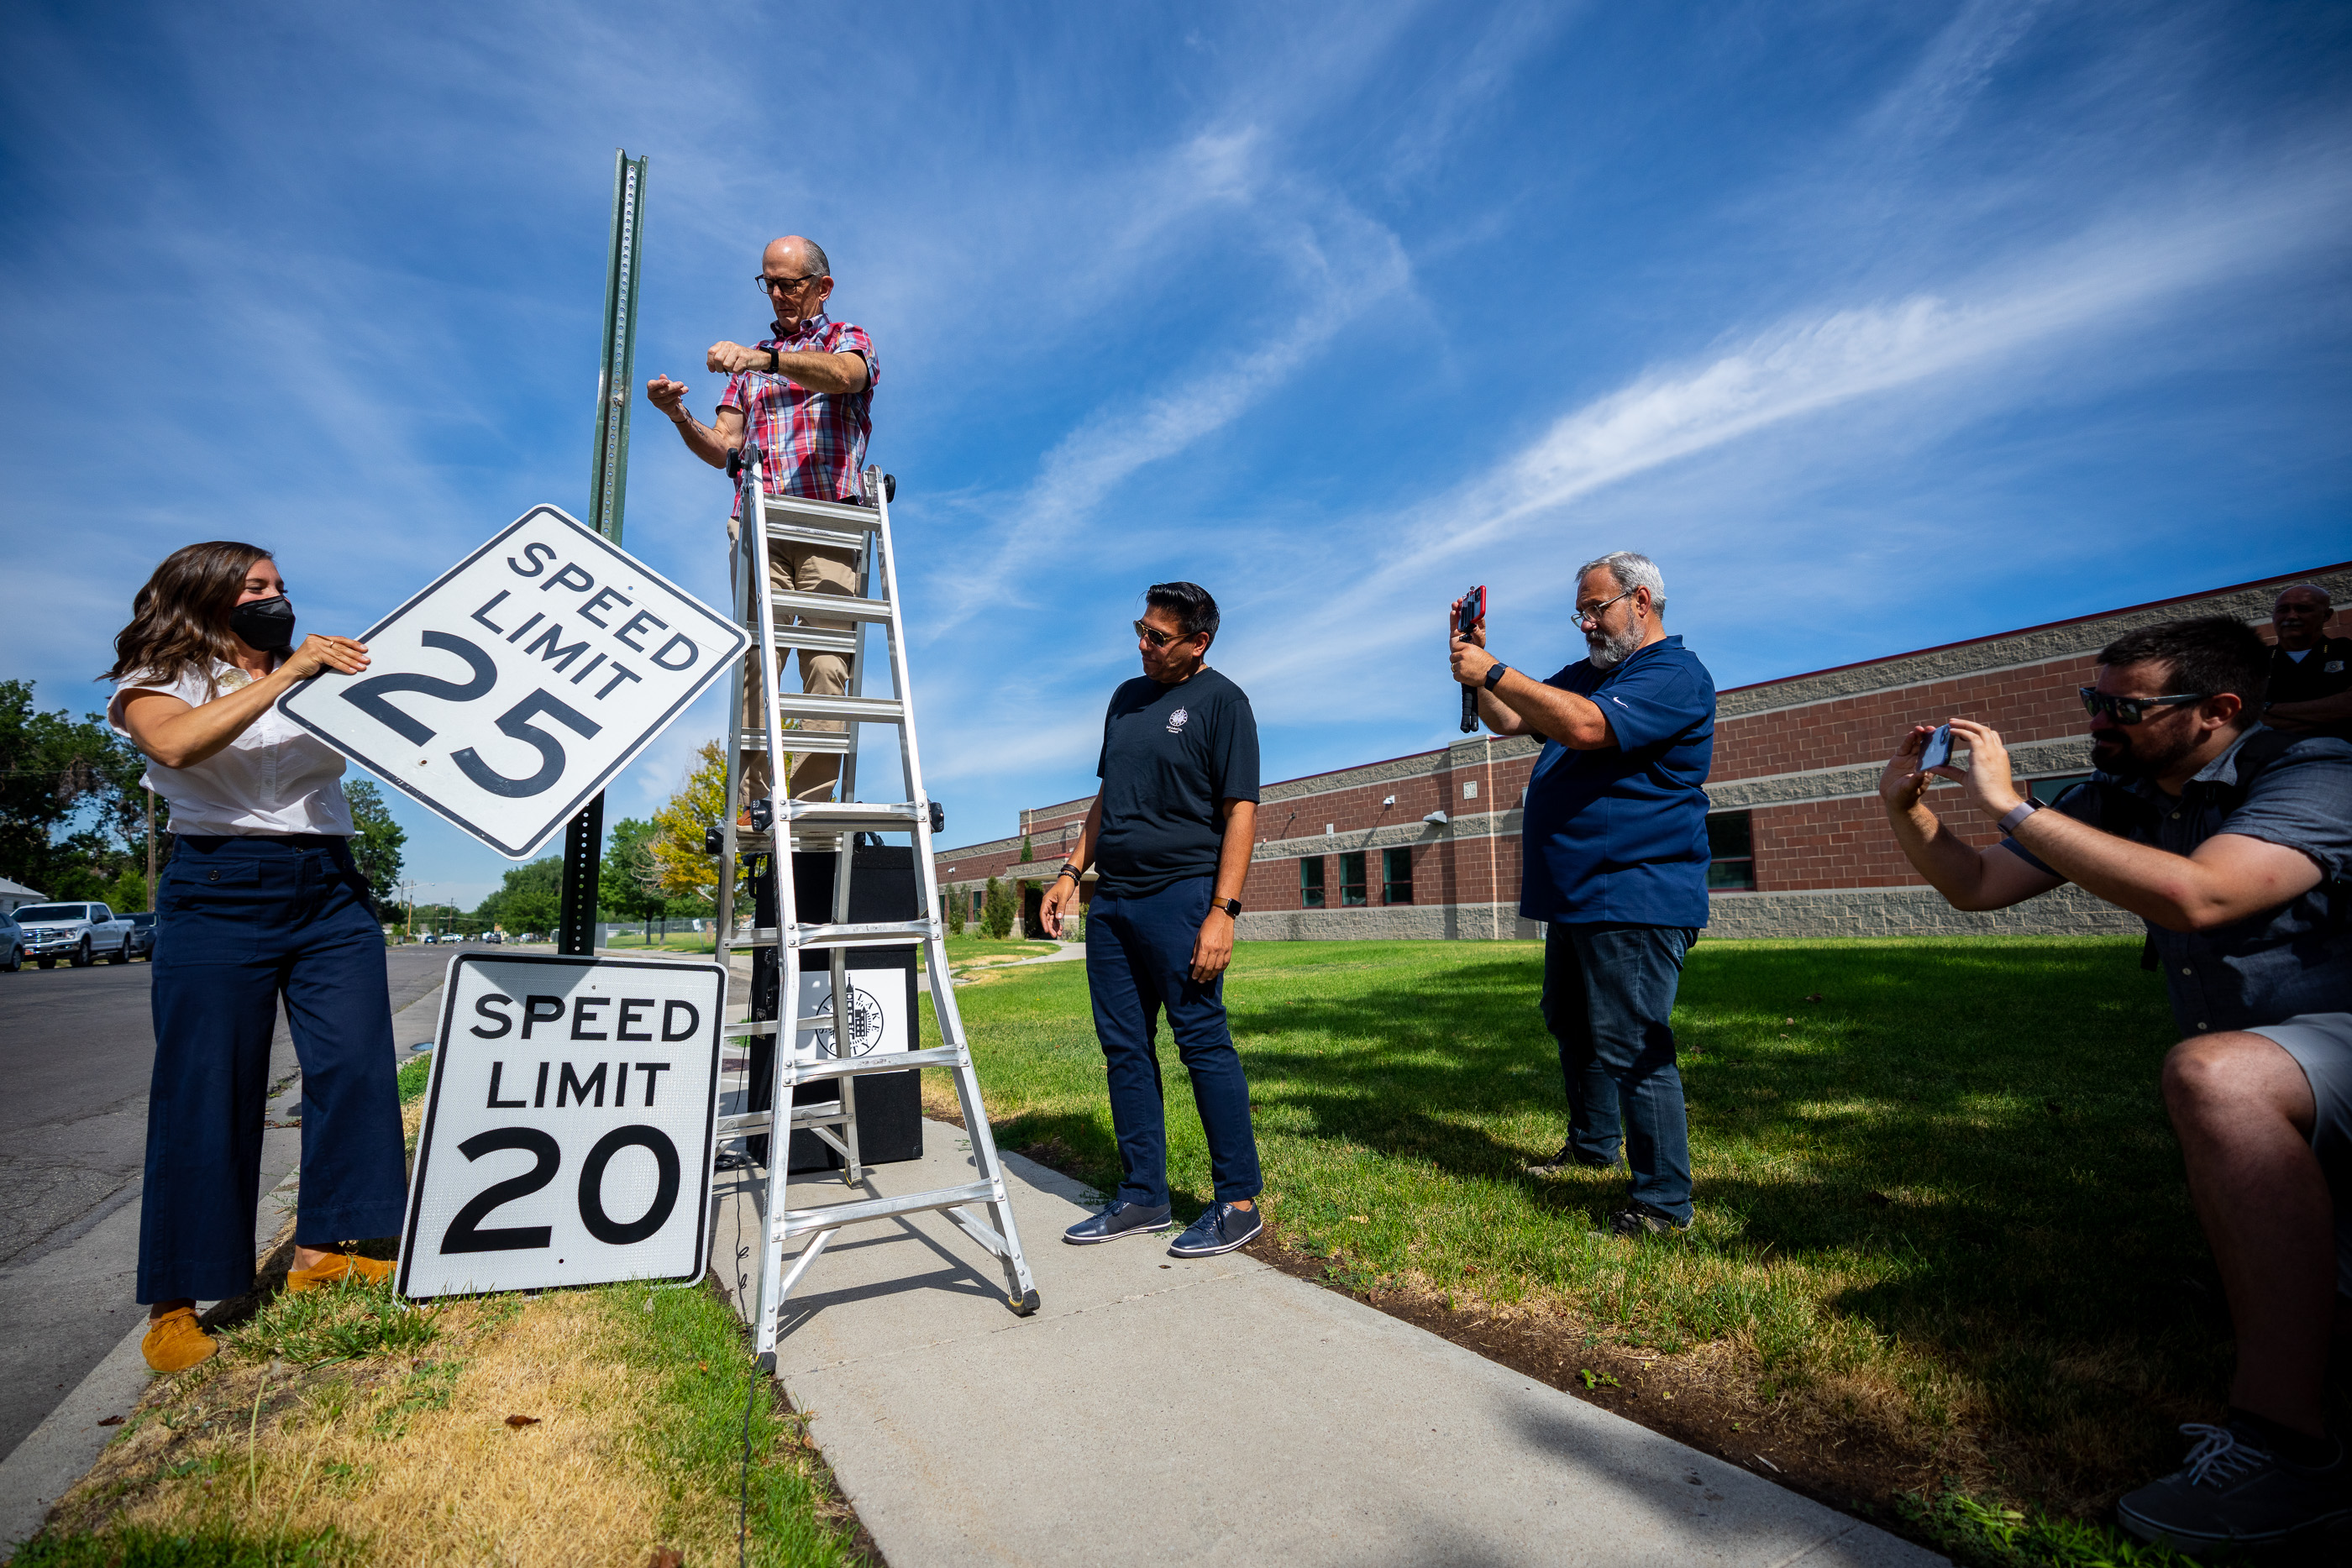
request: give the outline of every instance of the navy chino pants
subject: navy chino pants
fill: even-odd
[[[182,836],[157,892],[158,928],[152,991],[156,1051],[151,1091],[137,1300],[229,1299],[250,1288],[270,1044],[281,996],[302,1071],[302,1153],[296,1241],[318,1249],[399,1233],[404,1214],[405,1170],[383,936],[344,839],[315,836]]]
[[[1215,1199],[1220,1203],[1255,1198],[1263,1186],[1250,1113],[1247,1082],[1230,1035],[1222,998],[1222,977],[1203,987],[1189,977],[1194,942],[1209,910],[1214,878],[1202,875],[1145,896],[1127,898],[1099,893],[1088,906],[1086,960],[1095,1024],[1107,1063],[1109,1101],[1124,1172],[1118,1199],[1156,1207],[1168,1205],[1164,1094],[1155,1041],[1159,1015],[1165,1010],[1181,1060],[1190,1075],[1210,1152]]]
[[[1573,1155],[1591,1165],[1614,1164],[1622,1139],[1633,1179],[1631,1195],[1685,1222],[1692,1215],[1686,1110],[1669,1020],[1685,956],[1698,931],[1654,925],[1552,925],[1547,928],[1541,1012],[1559,1047],[1571,1122],[1568,1141]]]

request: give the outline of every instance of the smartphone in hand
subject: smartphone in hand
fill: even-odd
[[[1947,723],[1937,727],[1926,740],[1919,764],[1921,771],[1948,764],[1952,749],[1952,735],[1950,726]]]
[[[1465,592],[1460,600],[1457,616],[1457,635],[1466,639],[1475,628],[1477,622],[1485,618],[1486,612],[1486,591],[1485,585],[1479,585]]]

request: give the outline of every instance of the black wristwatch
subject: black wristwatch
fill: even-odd
[[[781,374],[780,349],[772,343],[768,350],[769,361],[768,372],[772,374]]]
[[[1508,672],[1510,667],[1498,661],[1491,666],[1483,682],[1485,689],[1491,693],[1495,691],[1502,676]]]
[[[1223,900],[1212,900],[1212,909],[1222,910],[1231,917],[1237,919],[1243,909],[1243,905],[1239,898],[1229,898]]]

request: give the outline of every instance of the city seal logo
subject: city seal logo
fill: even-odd
[[[1186,709],[1180,707],[1171,714],[1166,727],[1170,734],[1179,734],[1188,720],[1190,715]]]

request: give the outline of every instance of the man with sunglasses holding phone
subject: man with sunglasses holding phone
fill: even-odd
[[[2182,1039],[2166,1058],[2162,1084],[2200,1220],[2224,1280],[2240,1352],[2226,1424],[2183,1428],[2200,1439],[2183,1469],[2123,1498],[2119,1519],[2137,1534],[2189,1548],[2275,1542],[2352,1515],[2352,1453],[2323,1425],[2321,1390],[2334,1322],[2352,1296],[2352,925],[2345,919],[2352,876],[2352,744],[2328,737],[2287,737],[2259,723],[2270,652],[2252,628],[2230,616],[2156,624],[2126,634],[2101,651],[2096,685],[2082,687],[2095,775],[2043,810],[2017,790],[2000,737],[1988,726],[1955,717],[1950,729],[1972,751],[1969,768],[1918,764],[1931,726],[1915,726],[1884,772],[1879,789],[1898,842],[1910,864],[1959,910],[2003,909],[2069,882],[2146,920],[2148,967],[2161,967]],[[2008,836],[1979,851],[1947,829],[1923,800],[1931,776],[1961,782],[1968,802]]]
[[[1221,992],[1253,848],[1259,785],[1258,733],[1246,695],[1204,660],[1221,622],[1214,598],[1195,583],[1153,584],[1135,629],[1143,674],[1118,686],[1108,707],[1097,771],[1102,784],[1071,853],[1046,891],[1040,913],[1045,933],[1055,937],[1089,865],[1099,869],[1087,928],[1087,974],[1124,1178],[1104,1209],[1064,1232],[1071,1245],[1098,1244],[1171,1228],[1164,1112],[1156,1030],[1163,1009],[1190,1081],[1208,1145],[1214,1200],[1168,1249],[1175,1257],[1217,1256],[1244,1245],[1263,1228],[1255,1200],[1263,1186],[1244,1071],[1230,1034]]]
[[[824,309],[835,286],[825,254],[814,241],[790,235],[768,245],[754,285],[774,313],[772,335],[749,347],[722,340],[706,351],[707,370],[730,375],[710,426],[699,423],[685,407],[688,386],[659,373],[647,383],[647,398],[674,423],[689,452],[723,470],[730,448],[757,451],[765,493],[838,503],[863,504],[862,476],[871,427],[871,404],[878,371],[872,340],[862,327],[831,320]],[[770,576],[774,591],[855,595],[857,584],[853,550],[777,540],[770,546]],[[820,800],[832,797],[841,760],[832,752],[803,755],[788,783],[794,799]],[[833,695],[846,692],[850,661],[844,654],[803,651],[799,655],[804,692]],[[769,759],[763,751],[744,759],[745,800],[769,794]],[[763,702],[755,680],[745,683],[747,721]],[[803,625],[847,630],[852,621],[802,617]],[[809,723],[814,730],[839,730],[836,721]],[[740,526],[739,497],[730,538]]]

